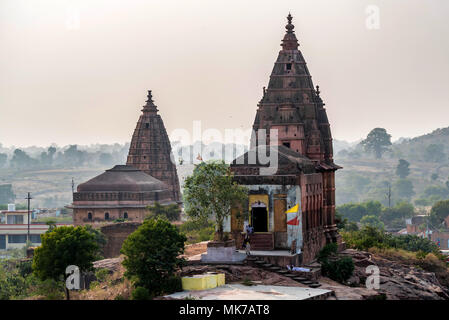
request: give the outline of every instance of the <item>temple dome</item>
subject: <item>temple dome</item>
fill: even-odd
[[[131,166],[125,165],[116,165],[111,169],[107,170],[103,173],[81,184],[77,188],[77,192],[153,192],[157,191],[168,190],[167,185],[161,181],[147,174],[146,173]]]

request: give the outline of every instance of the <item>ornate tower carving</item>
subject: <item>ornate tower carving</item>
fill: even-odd
[[[141,170],[157,179],[166,183],[173,196],[173,201],[181,201],[180,187],[176,167],[173,156],[169,139],[162,119],[158,112],[158,110],[152,99],[152,93],[149,89],[146,104],[143,108],[131,140],[130,148],[127,160],[127,164]]]
[[[318,86],[315,88],[304,58],[300,50],[292,22],[292,17],[289,13],[287,18],[286,33],[282,41],[281,50],[274,65],[267,88],[263,90],[263,97],[259,103],[253,127],[258,136],[258,129],[266,129],[266,144],[270,143],[269,134],[271,129],[278,129],[278,145],[283,145],[313,161],[318,172],[322,172],[323,182],[323,200],[324,222],[328,237],[335,238],[336,230],[335,221],[335,189],[334,172],[341,167],[334,164],[333,159],[332,139],[329,122],[327,116]],[[252,147],[258,143],[258,139],[252,139]]]

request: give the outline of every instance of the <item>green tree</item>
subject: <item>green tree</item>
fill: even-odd
[[[361,144],[364,148],[366,152],[370,152],[374,153],[374,154],[377,159],[381,159],[383,154],[387,151],[392,144],[391,141],[391,135],[387,133],[387,131],[383,128],[375,128],[368,134],[366,139],[361,142]]]
[[[370,215],[379,216],[382,210],[382,206],[380,202],[376,201],[370,201],[362,203],[351,203],[342,205],[337,207],[337,213],[341,215],[342,217],[354,222],[359,222],[363,216]]]
[[[393,188],[393,194],[396,195],[398,199],[403,199],[410,200],[410,198],[414,195],[415,195],[414,189],[412,181],[411,181],[407,179],[399,179],[394,183]]]
[[[403,159],[400,159],[398,164],[396,168],[396,175],[398,175],[401,179],[405,179],[410,173],[410,171],[409,167],[410,163],[407,161]]]
[[[208,162],[203,162],[195,167],[192,175],[186,178],[184,188],[184,195],[185,211],[189,217],[199,220],[206,220],[211,217],[215,219],[215,224],[219,239],[223,241],[223,225],[224,219],[230,215],[231,207],[240,205],[243,206],[247,196],[247,189],[233,181],[233,176],[228,165],[223,162],[213,161]]]
[[[32,158],[25,152],[20,149],[15,149],[14,152],[13,156],[10,162],[10,166],[17,169],[26,169],[35,166],[38,162],[39,161],[33,158]]]
[[[438,174],[437,173],[433,173],[431,176],[431,180],[434,181],[436,181],[438,178]]]
[[[82,226],[72,227],[74,226],[61,226],[48,233],[41,235],[41,246],[35,249],[34,254],[32,268],[35,275],[41,280],[52,279],[56,281],[63,279],[65,280],[67,276],[65,273],[66,269],[69,265],[74,265],[78,267],[81,272],[87,271],[92,269],[92,263],[97,256],[98,248],[94,235]],[[66,288],[66,296],[69,301],[69,292]]]
[[[360,221],[362,226],[369,226],[380,229],[384,229],[384,224],[379,218],[379,217],[372,215],[369,215],[362,217],[361,221]]]
[[[178,231],[176,227],[166,220],[161,218],[147,218],[139,228],[129,236],[124,242],[121,251],[125,256],[122,264],[126,269],[125,276],[131,279],[134,283],[134,287],[142,287],[146,289],[154,296],[163,293],[164,289],[171,280],[177,268],[183,264],[183,260],[178,256],[184,252],[184,244],[186,237]]]
[[[154,206],[149,206],[148,209],[150,211],[150,215],[154,217],[165,217],[170,221],[176,221],[180,220],[181,211],[180,207],[176,204],[164,205],[162,205],[157,202],[156,202],[152,205]]]
[[[63,157],[64,162],[68,165],[77,166],[82,166],[85,161],[87,156],[87,152],[79,150],[77,145],[70,145],[68,149],[65,150],[62,157]]]
[[[380,218],[385,224],[392,227],[397,226],[402,226],[405,222],[405,218],[409,218],[413,216],[415,211],[414,206],[410,203],[403,201],[396,203],[395,207],[387,208],[383,208]]]
[[[444,220],[445,219],[449,216],[449,200],[442,200],[444,201],[439,201],[433,205],[431,211],[430,216],[430,220],[434,227],[440,226]]]
[[[436,185],[432,185],[425,188],[423,194],[424,192],[425,197],[431,198],[429,197],[435,196],[440,197],[438,198],[443,199],[449,196],[449,191],[447,188],[440,186]]]
[[[56,148],[54,147],[49,147],[47,150],[47,152],[42,152],[40,158],[41,156],[41,164],[45,166],[51,166],[53,163],[53,159],[54,155],[56,152]]]
[[[438,163],[442,162],[446,160],[446,156],[444,152],[444,146],[441,144],[431,144],[426,147],[425,152],[425,157],[424,155],[425,160],[432,162],[436,162]]]

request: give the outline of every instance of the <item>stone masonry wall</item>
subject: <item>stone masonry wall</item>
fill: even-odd
[[[100,228],[101,231],[106,237],[107,242],[104,248],[103,252],[104,258],[112,258],[116,257],[120,255],[120,250],[122,246],[125,239],[142,224],[138,222],[124,222],[122,223],[117,223],[106,225]]]

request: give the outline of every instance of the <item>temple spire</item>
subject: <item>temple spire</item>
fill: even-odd
[[[292,19],[293,19],[290,13],[289,13],[287,17],[288,24],[285,27],[287,31],[282,41],[281,47],[282,45],[283,50],[295,50],[297,49],[299,45],[296,36],[294,32],[294,26],[292,23]]]
[[[152,95],[152,90],[148,90],[146,103],[143,107],[142,111],[151,112],[157,112],[158,110],[155,104],[154,103]]]

